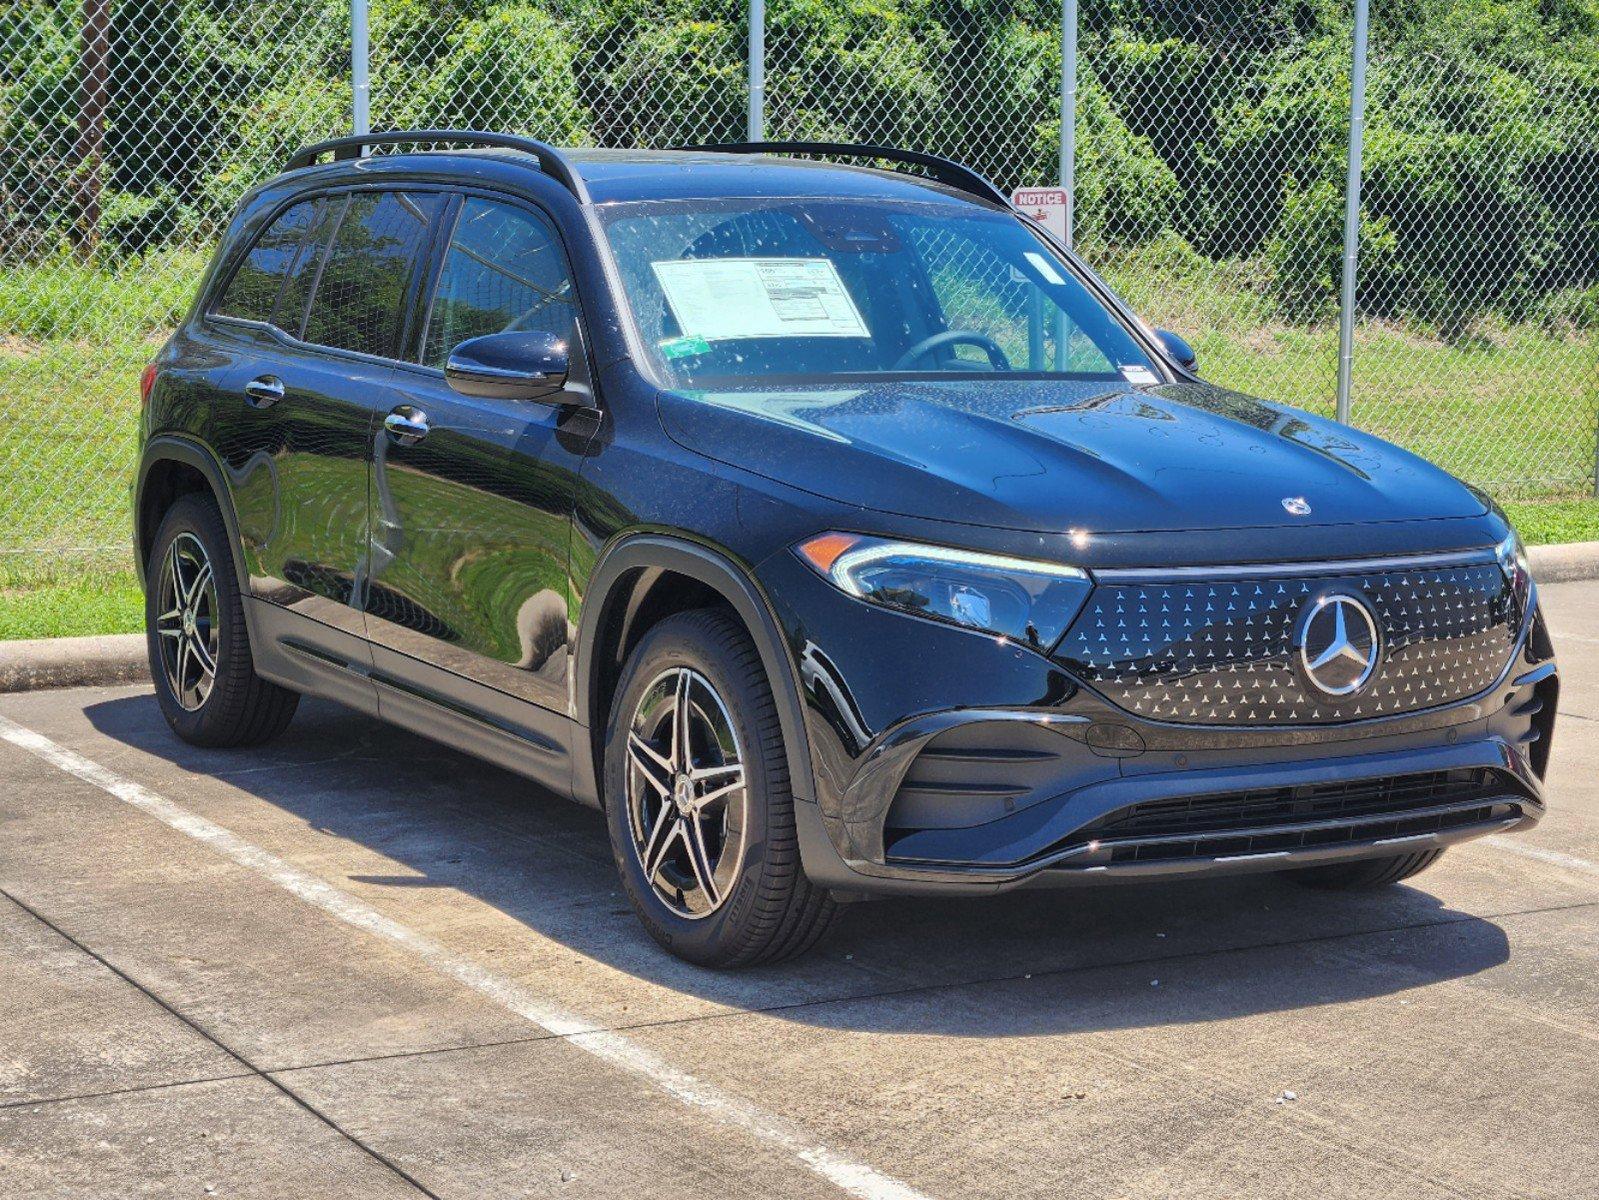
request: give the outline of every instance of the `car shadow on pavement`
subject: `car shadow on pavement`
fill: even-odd
[[[285,736],[257,750],[215,751],[188,746],[172,736],[149,693],[95,703],[84,710],[98,732],[178,768],[156,770],[154,787],[248,839],[252,796],[379,857],[382,869],[328,880],[426,932],[429,889],[453,889],[499,911],[527,928],[524,974],[533,984],[552,943],[650,983],[704,1000],[831,1028],[990,1037],[1200,1022],[1375,998],[1482,971],[1508,961],[1508,939],[1494,922],[1447,908],[1423,887],[1350,894],[1311,892],[1270,876],[1097,888],[1019,891],[981,899],[891,899],[851,905],[832,937],[805,959],[772,967],[719,974],[672,959],[648,938],[619,890],[603,820],[598,813],[563,800],[510,773],[431,742],[394,736],[393,727],[327,702],[306,701]],[[564,988],[583,979],[568,968],[559,981]],[[508,964],[503,936],[497,962]]]

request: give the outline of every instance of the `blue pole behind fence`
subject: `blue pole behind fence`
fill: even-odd
[[[352,132],[356,135],[370,133],[370,90],[368,29],[369,25],[368,0],[351,0],[352,128]]]
[[[764,140],[765,58],[764,32],[765,16],[765,0],[749,0],[748,65],[749,100],[747,122],[747,136],[750,141]]]

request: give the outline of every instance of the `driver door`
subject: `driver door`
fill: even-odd
[[[480,714],[504,712],[503,696],[565,715],[572,625],[567,570],[579,457],[593,429],[572,279],[557,230],[538,210],[508,198],[468,195],[456,198],[444,225],[449,234],[426,306],[414,365],[396,384],[393,407],[376,422],[372,447],[372,542],[365,608],[376,670],[430,697]],[[572,369],[566,394],[539,401],[476,398],[455,393],[441,370],[451,349],[465,339],[506,330],[544,330],[569,340]],[[527,725],[545,724],[536,712],[513,706]]]

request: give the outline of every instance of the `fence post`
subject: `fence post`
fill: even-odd
[[[109,24],[109,0],[83,0],[81,12],[80,66],[77,137],[74,153],[78,207],[77,243],[80,254],[89,255],[98,240],[101,200],[101,166],[108,84]]]
[[[351,0],[350,14],[351,20],[352,124],[352,132],[357,135],[370,133],[369,21],[368,0]]]
[[[748,77],[749,95],[747,125],[747,141],[756,142],[764,140],[765,58],[765,0],[749,0],[748,57]]]
[[[1338,422],[1349,423],[1351,414],[1352,346],[1354,330],[1364,123],[1368,32],[1368,0],[1355,0],[1353,37],[1354,41],[1351,77],[1351,101],[1346,189],[1344,242],[1341,289],[1336,411]]]
[[[1060,112],[1061,117],[1059,174],[1061,188],[1066,198],[1065,242],[1069,248],[1074,245],[1075,205],[1075,161],[1077,86],[1077,41],[1078,7],[1077,0],[1062,0],[1062,66]]]

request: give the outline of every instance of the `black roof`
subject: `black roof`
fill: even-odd
[[[385,163],[446,169],[447,160],[467,158],[479,169],[492,160],[533,166],[562,183],[580,202],[607,203],[661,199],[807,195],[894,199],[943,199],[1004,205],[1007,199],[985,179],[957,163],[925,154],[888,148],[822,143],[762,143],[699,148],[648,149],[561,149],[514,135],[428,130],[344,137],[301,149],[289,158],[288,169],[306,168],[330,151],[338,162],[361,159],[373,144],[434,146],[448,142],[460,143],[460,148],[431,148],[384,153]],[[861,165],[880,161],[893,161],[922,173]],[[809,155],[858,158],[860,163],[831,162]]]
[[[890,199],[975,198],[971,193],[937,180],[903,171],[780,155],[755,155],[699,150],[609,150],[575,149],[563,152],[582,177],[594,203],[679,198],[693,198],[813,195]]]

